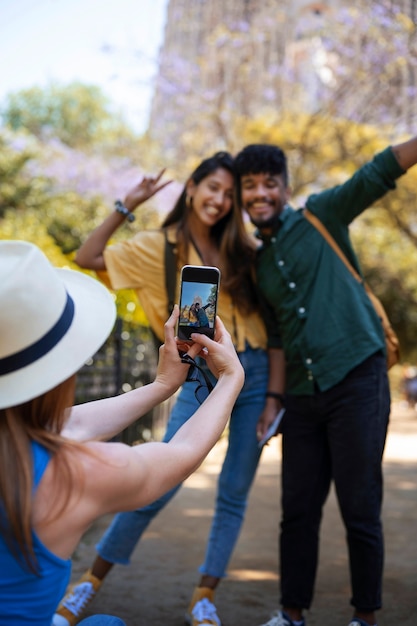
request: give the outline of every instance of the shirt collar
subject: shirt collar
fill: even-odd
[[[286,204],[283,209],[281,213],[277,215],[274,223],[272,227],[272,232],[267,234],[263,234],[259,229],[255,229],[254,236],[259,239],[264,243],[269,243],[276,234],[283,224],[290,211],[292,211],[291,205]]]

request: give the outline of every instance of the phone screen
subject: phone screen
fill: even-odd
[[[220,279],[220,272],[218,268],[205,266],[193,266],[187,265],[182,268],[181,272],[180,311],[180,315],[178,325],[178,338],[186,341],[190,341],[191,333],[203,333],[213,339]]]

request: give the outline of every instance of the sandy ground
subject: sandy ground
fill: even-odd
[[[225,449],[225,441],[220,441],[198,471],[186,481],[181,491],[153,522],[137,547],[130,566],[116,566],[109,574],[89,613],[108,613],[121,616],[129,626],[183,626],[183,613],[198,578],[197,567],[202,561],[214,503],[216,479]],[[417,412],[396,404],[393,408],[384,464],[385,484],[384,519],[386,545],[386,562],[384,582],[384,608],[379,612],[378,626],[417,626]],[[216,603],[223,626],[258,626],[266,621],[272,611],[278,607],[277,545],[280,491],[280,457],[278,440],[274,439],[272,444],[265,449],[251,495],[244,527],[230,565],[228,577],[218,589]],[[321,535],[321,556],[313,608],[306,614],[308,626],[347,626],[351,616],[349,579],[344,534],[333,492],[326,505]],[[96,523],[84,538],[76,552],[73,562],[73,581],[91,564],[95,554],[94,545],[111,518],[107,517]]]

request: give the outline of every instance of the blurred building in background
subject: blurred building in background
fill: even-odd
[[[371,99],[376,88],[366,84],[366,60],[369,64],[369,71],[375,71],[375,64],[384,62],[380,51],[373,52],[372,46],[377,44],[378,36],[368,30],[354,32],[349,42],[343,42],[343,20],[350,21],[348,12],[353,4],[342,0],[329,0],[325,2],[311,2],[300,0],[190,0],[169,0],[164,40],[159,59],[159,72],[156,80],[148,133],[167,151],[176,152],[179,142],[187,146],[187,135],[200,133],[202,142],[209,135],[212,147],[230,145],[229,133],[232,121],[241,116],[248,118],[279,111],[295,111],[314,112],[333,99],[332,92],[338,92],[347,115],[362,122],[373,122],[372,116],[382,116]],[[381,29],[390,13],[394,16],[401,10],[411,23],[416,22],[417,0],[369,1],[356,2],[353,10],[359,11],[364,24],[377,22]],[[389,89],[400,91],[405,109],[398,112],[404,119],[415,119],[416,107],[414,55],[404,54],[406,61],[396,72]],[[352,56],[351,62],[358,65],[358,75],[362,76],[364,87],[361,99],[349,80],[347,88],[341,90],[342,72],[338,76],[339,58],[331,44],[332,38]],[[385,54],[398,57],[399,51],[391,46]],[[392,93],[386,91],[387,107],[393,104]],[[412,31],[407,45],[416,47]]]

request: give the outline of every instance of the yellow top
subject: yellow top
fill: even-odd
[[[104,258],[110,285],[115,290],[120,289],[131,288],[135,290],[151,327],[160,340],[163,341],[163,327],[168,315],[168,299],[165,286],[165,276],[164,259],[165,237],[161,230],[139,232],[133,237],[116,244],[106,247],[104,251]],[[259,314],[255,313],[242,315],[234,305],[231,296],[222,289],[220,284],[217,312],[230,333],[237,351],[244,351],[246,342],[253,348],[266,348],[266,333],[263,322]],[[194,247],[190,244],[188,264],[193,265],[202,265],[201,259]],[[181,268],[177,266],[176,302],[179,302],[180,272]],[[175,230],[171,228],[168,232],[168,238],[175,243]],[[105,279],[102,272],[98,272],[100,278]]]

